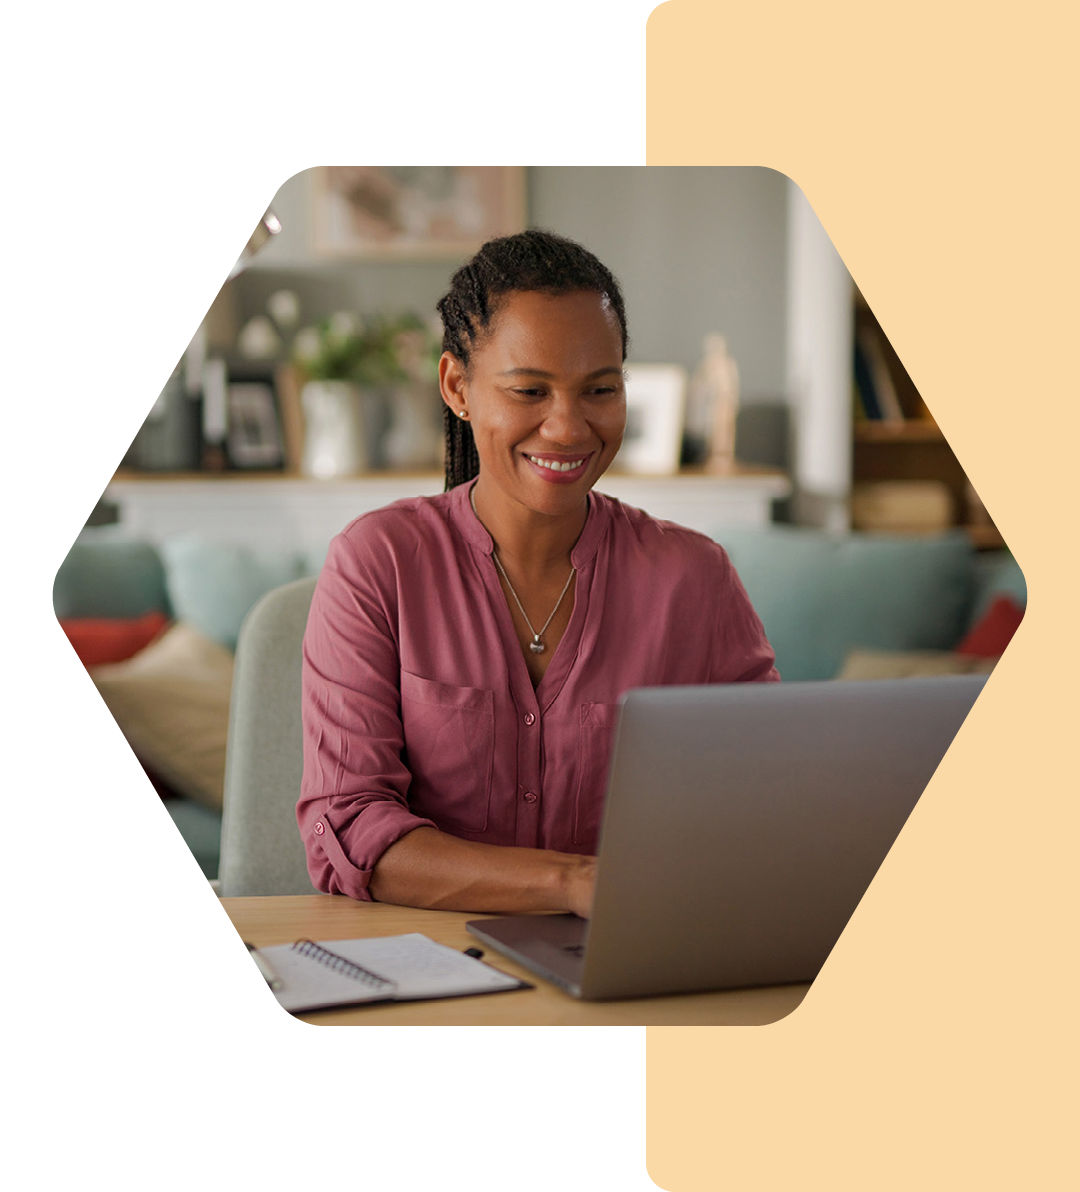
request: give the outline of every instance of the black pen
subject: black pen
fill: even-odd
[[[262,955],[253,944],[245,941],[245,945],[251,954],[254,961],[270,988],[275,991],[282,988],[282,982]]]

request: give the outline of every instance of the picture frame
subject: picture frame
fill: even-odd
[[[227,390],[227,405],[228,415],[226,445],[229,462],[238,469],[278,469],[285,462],[281,430],[277,411],[273,384],[269,380],[240,380],[230,380]]]
[[[612,465],[612,471],[635,475],[673,475],[679,471],[688,382],[688,371],[680,364],[627,364],[626,377],[627,425],[622,446]]]
[[[526,222],[524,167],[451,167],[327,166],[314,170],[312,198],[315,252],[321,257],[338,259],[401,260],[437,260],[471,256],[488,238],[522,231]]]

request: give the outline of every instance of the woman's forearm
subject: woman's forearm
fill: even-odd
[[[408,833],[385,851],[375,866],[368,890],[377,901],[424,908],[476,912],[520,913],[534,911],[572,911],[586,918],[591,907],[596,858],[547,850],[492,845],[463,840],[426,826]]]

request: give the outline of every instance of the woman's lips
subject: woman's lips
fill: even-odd
[[[570,483],[580,478],[585,473],[592,458],[592,453],[580,456],[533,455],[525,453],[525,457],[534,472],[547,481],[553,483]]]

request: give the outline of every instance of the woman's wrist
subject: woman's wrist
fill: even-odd
[[[560,854],[562,863],[561,884],[561,909],[587,918],[591,912],[595,881],[595,857],[576,854]]]

